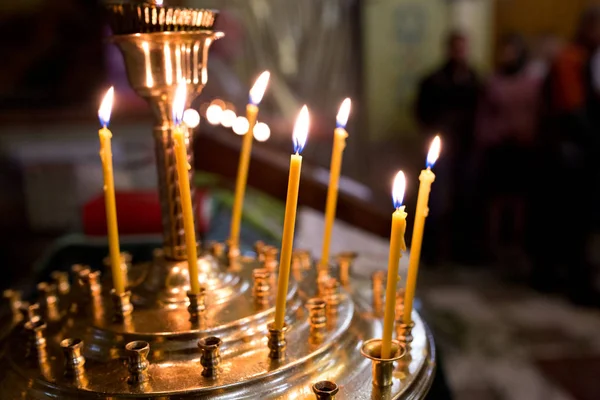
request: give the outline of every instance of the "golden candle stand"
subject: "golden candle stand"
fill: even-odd
[[[212,30],[217,11],[172,8],[148,2],[109,6],[114,35],[112,40],[122,50],[131,86],[151,104],[156,120],[154,132],[165,243],[150,262],[138,263],[129,259],[126,263],[128,291],[120,296],[111,291],[110,277],[80,265],[73,266],[69,281],[63,272],[51,274],[53,281],[38,285],[39,298],[29,304],[14,289],[3,293],[11,311],[10,318],[0,321],[0,397],[8,399],[203,399],[300,399],[423,399],[434,379],[435,353],[432,335],[417,313],[413,312],[414,326],[400,327],[400,342],[394,342],[394,361],[378,359],[377,346],[382,330],[381,306],[381,284],[351,274],[352,253],[339,255],[340,267],[332,265],[319,294],[315,263],[305,251],[295,253],[288,295],[284,330],[268,329],[274,317],[277,265],[274,248],[257,243],[257,257],[247,257],[216,243],[198,254],[200,294],[188,296],[189,281],[172,138],[171,104],[176,85],[182,78],[188,82],[188,106],[207,83],[206,66],[209,45],[223,34]],[[404,341],[411,337],[410,347]]]

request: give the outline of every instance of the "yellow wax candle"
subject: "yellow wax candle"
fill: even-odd
[[[256,122],[259,109],[258,105],[262,99],[271,74],[266,70],[259,77],[250,91],[250,104],[247,105],[246,112],[248,123],[249,121],[248,129],[243,140],[238,167],[238,171],[236,181],[235,192],[230,232],[230,244],[232,247],[239,248],[239,242],[241,222],[246,185],[250,160],[253,137],[253,130]]]
[[[422,170],[419,178],[420,182],[410,251],[408,272],[405,291],[403,323],[408,324],[412,322],[412,311],[418,273],[425,221],[428,214],[428,202],[432,183],[435,179],[435,175],[431,170],[440,153],[441,144],[439,136],[436,136],[431,144],[427,159],[427,169]]]
[[[391,358],[391,351],[392,335],[394,326],[396,302],[396,291],[398,279],[398,271],[401,255],[401,251],[406,250],[404,236],[406,225],[406,214],[402,205],[406,183],[403,172],[399,171],[394,181],[393,190],[393,197],[396,210],[392,216],[392,223],[390,239],[390,247],[388,263],[388,272],[386,292],[383,333],[381,353],[381,358]]]
[[[338,191],[343,151],[346,145],[346,139],[348,135],[345,129],[346,124],[350,110],[351,102],[349,98],[346,98],[341,105],[336,119],[337,127],[334,132],[334,141],[333,145],[330,169],[330,177],[325,212],[325,220],[323,241],[320,265],[321,270],[327,271],[329,263],[329,256],[332,231],[336,213]]]
[[[184,108],[186,99],[186,85],[183,81],[177,88],[175,98],[173,102],[173,119],[174,127],[172,131],[172,137],[174,144],[174,149],[183,218],[190,285],[190,293],[199,295],[200,291],[197,257],[197,246],[189,177],[188,172],[190,168],[187,157],[187,153],[184,132],[188,129],[182,129],[180,125],[182,121]]]
[[[100,156],[102,161],[104,181],[104,192],[108,235],[110,260],[114,291],[119,295],[125,292],[125,280],[120,251],[118,229],[114,182],[111,142],[112,133],[107,127],[109,123],[114,95],[114,89],[112,86],[105,95],[98,112],[100,122],[103,127],[99,130],[100,148]]]
[[[302,161],[300,154],[305,144],[308,132],[309,118],[308,108],[304,105],[297,119],[294,129],[294,146],[295,154],[291,155],[285,213],[281,246],[278,279],[278,286],[275,313],[275,320],[274,325],[276,329],[283,329],[285,321],[285,313],[292,254],[297,205]]]

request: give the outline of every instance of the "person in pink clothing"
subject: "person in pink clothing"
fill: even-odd
[[[504,38],[499,46],[498,65],[497,71],[490,77],[484,88],[477,114],[476,123],[475,138],[481,176],[480,185],[484,197],[488,249],[493,257],[512,255],[522,256],[525,231],[525,211],[529,165],[533,162],[532,155],[538,124],[538,111],[541,86],[541,77],[532,73],[528,65],[528,52],[524,41],[520,36],[511,35]]]

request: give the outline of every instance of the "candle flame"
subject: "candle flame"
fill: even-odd
[[[179,83],[176,89],[172,107],[172,115],[173,121],[175,125],[179,125],[182,123],[184,111],[186,100],[187,91],[186,82],[183,80],[179,82]]]
[[[307,139],[309,126],[309,114],[308,109],[306,105],[304,105],[301,110],[297,118],[295,126],[293,132],[294,152],[298,154],[301,153],[305,145]]]
[[[340,128],[345,128],[345,127],[347,123],[351,107],[351,100],[350,98],[346,98],[342,103],[339,109],[336,119],[337,127]]]
[[[254,105],[258,105],[261,101],[266,90],[270,77],[270,71],[264,71],[257,79],[250,91],[250,103]]]
[[[100,123],[103,127],[107,127],[109,125],[111,114],[114,97],[114,87],[110,87],[104,97],[99,108],[98,113]]]
[[[427,156],[426,166],[431,169],[437,160],[440,154],[441,148],[441,141],[439,136],[436,136],[433,140],[430,146],[430,149]]]
[[[403,172],[399,171],[396,175],[393,183],[392,196],[395,209],[401,207],[403,202],[405,192],[406,182],[405,176]]]

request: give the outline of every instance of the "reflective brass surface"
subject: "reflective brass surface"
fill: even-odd
[[[74,292],[60,304],[61,320],[46,323],[47,329],[31,330],[28,352],[24,347],[20,327],[15,327],[2,344],[0,367],[0,392],[8,398],[44,399],[50,398],[79,399],[150,397],[169,399],[195,398],[234,399],[277,398],[292,399],[313,397],[312,386],[317,382],[327,380],[339,384],[337,399],[372,399],[375,393],[387,393],[389,398],[415,399],[423,398],[433,378],[434,358],[433,342],[418,314],[414,313],[413,341],[410,349],[411,361],[401,370],[393,370],[393,385],[385,392],[372,386],[371,361],[361,356],[360,349],[366,340],[381,336],[382,321],[372,313],[370,281],[352,277],[350,288],[340,289],[338,311],[334,318],[327,317],[327,327],[320,341],[313,341],[306,302],[316,294],[316,278],[313,270],[305,271],[300,282],[291,281],[286,322],[290,326],[285,336],[287,346],[284,359],[272,360],[269,356],[267,324],[274,318],[274,297],[265,308],[255,304],[252,288],[252,270],[262,264],[257,259],[239,259],[238,272],[230,272],[228,266],[217,264],[217,273],[231,278],[235,283],[230,286],[215,284],[215,292],[226,291],[226,295],[213,296],[207,291],[206,310],[196,323],[190,321],[186,302],[169,302],[150,301],[136,305],[130,317],[120,322],[114,320],[110,312],[93,312],[96,308],[110,310],[111,302],[110,291],[102,289],[100,304],[82,302],[82,296]],[[83,355],[86,359],[84,376],[80,379],[67,379],[64,375],[64,359],[60,342],[68,337],[84,340]],[[149,344],[147,380],[139,384],[128,384],[131,372],[126,361],[131,355],[125,345],[137,341],[145,341]],[[221,339],[219,373],[214,379],[202,377],[202,350],[197,346],[198,340],[211,336]],[[149,279],[154,263],[133,264],[131,272],[144,275]],[[146,284],[142,282],[132,289],[134,299],[145,290]],[[36,343],[43,343],[43,358],[36,357],[42,353]]]
[[[199,94],[208,80],[207,67],[208,51],[211,44],[224,34],[210,30],[190,31],[139,33],[113,36],[112,40],[119,48],[123,54],[130,84],[137,93],[149,102],[155,117],[154,135],[163,225],[164,257],[170,260],[185,260],[186,256],[182,212],[179,194],[171,133],[173,128],[172,113],[172,104],[176,87],[180,81],[185,81],[187,85],[186,109]],[[193,138],[187,131],[186,136],[187,151],[190,165],[193,165],[192,153]],[[190,179],[194,170],[190,170]]]

